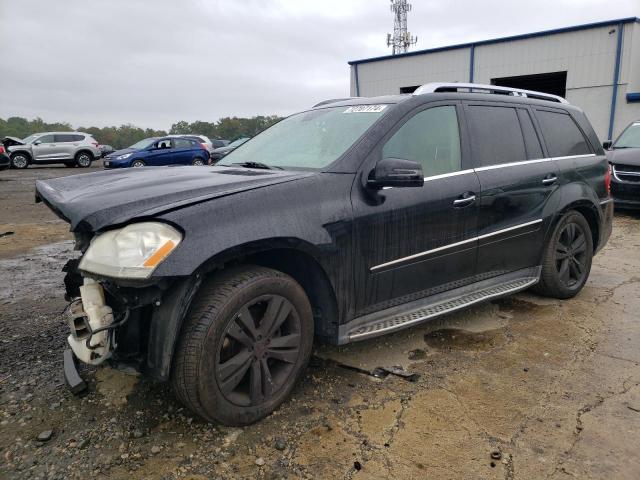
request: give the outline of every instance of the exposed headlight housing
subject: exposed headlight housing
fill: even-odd
[[[127,154],[123,154],[116,157],[117,160],[123,160],[128,158],[133,154],[131,153],[125,153]]]
[[[182,239],[181,233],[167,224],[155,222],[142,222],[129,225],[124,228],[108,231],[95,237],[79,263],[79,269],[88,272],[116,278],[145,279],[149,277],[160,263],[178,246]]]

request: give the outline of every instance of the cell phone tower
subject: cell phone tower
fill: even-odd
[[[407,52],[410,46],[415,45],[418,39],[413,37],[407,30],[407,14],[411,9],[412,5],[406,2],[408,0],[390,0],[391,2],[390,8],[394,15],[394,31],[393,35],[387,33],[387,46],[392,46],[392,54],[403,53]]]

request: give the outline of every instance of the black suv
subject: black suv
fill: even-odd
[[[342,344],[399,330],[476,303],[533,287],[541,294],[564,299],[575,296],[587,281],[593,254],[604,246],[611,234],[613,205],[609,194],[610,174],[603,150],[585,114],[557,96],[500,87],[465,84],[428,84],[409,95],[331,100],[281,121],[227,156],[215,167],[154,168],[95,173],[37,182],[37,196],[70,224],[82,257],[67,262],[65,282],[70,306],[70,344],[76,357],[96,365],[106,359],[133,364],[153,378],[171,381],[179,400],[205,419],[236,425],[252,423],[275,409],[291,391],[309,359],[314,341]],[[65,355],[66,378],[75,388],[80,382],[69,351]]]

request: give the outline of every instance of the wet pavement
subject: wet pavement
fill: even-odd
[[[128,372],[107,368],[81,368],[90,392],[78,398],[67,392],[62,376],[62,355],[68,330],[60,314],[64,307],[61,267],[73,251],[66,225],[41,205],[33,205],[33,180],[78,172],[75,168],[37,168],[24,171],[0,172],[0,434],[0,478],[141,478],[166,479],[244,478],[561,479],[640,479],[640,214],[616,213],[612,240],[596,258],[588,285],[574,300],[560,301],[524,293],[478,306],[393,335],[342,347],[320,347],[293,397],[266,420],[244,429],[227,428],[204,423],[182,408],[168,388]],[[390,372],[393,368],[414,374],[410,379]],[[388,369],[373,376],[378,366]]]

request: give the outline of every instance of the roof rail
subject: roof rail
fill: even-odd
[[[350,100],[354,98],[359,98],[357,97],[346,97],[348,98],[343,98],[331,99],[319,102],[311,107],[314,108],[325,105],[342,101]]]
[[[470,93],[484,93],[522,97],[526,97],[566,104],[570,103],[564,98],[556,95],[540,92],[500,86],[470,83],[429,83],[418,87],[412,95],[416,95],[439,92],[448,92],[453,91],[466,90]]]

